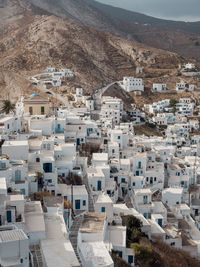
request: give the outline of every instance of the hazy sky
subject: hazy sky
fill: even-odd
[[[178,20],[193,21],[195,21],[200,20],[200,0],[96,0],[98,1],[107,4],[124,8],[125,9],[131,10],[142,13],[154,16],[155,17]]]

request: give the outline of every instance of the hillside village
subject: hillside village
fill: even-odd
[[[73,70],[46,68],[44,73],[31,77],[30,81],[36,90],[28,97],[22,95],[14,106],[9,100],[1,100],[0,131],[0,248],[0,266],[43,266],[54,267],[79,266],[90,267],[104,266],[113,267],[116,259],[127,266],[156,266],[153,261],[156,255],[158,262],[163,260],[158,251],[163,247],[171,253],[181,253],[194,266],[199,266],[200,254],[200,118],[200,104],[198,100],[198,88],[193,84],[176,82],[174,90],[169,89],[167,84],[156,82],[150,89],[158,94],[169,94],[168,98],[149,104],[139,106],[132,101],[127,105],[122,98],[116,97],[120,90],[130,99],[130,93],[139,98],[146,88],[142,78],[126,77],[122,80],[105,85],[90,95],[84,94],[84,88],[78,87],[69,99],[65,99],[51,89],[62,85],[63,80],[74,76]],[[195,66],[188,63],[183,68],[183,72],[193,72]],[[111,86],[116,94],[111,96],[107,94]],[[144,127],[149,134],[138,131]],[[172,90],[177,98],[170,98]],[[187,97],[182,96],[183,92],[189,93]],[[156,243],[160,246],[154,253]],[[141,252],[146,256],[141,258]]]

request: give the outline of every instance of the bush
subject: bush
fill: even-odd
[[[126,236],[127,238],[127,244],[129,247],[131,243],[139,242],[141,238],[142,236],[143,238],[143,233],[141,232],[142,222],[134,216],[130,215],[126,217],[127,234]]]
[[[134,249],[135,255],[135,260],[137,263],[144,264],[151,264],[153,260],[154,256],[154,254],[151,247],[147,245],[146,246],[141,244],[135,243],[134,243],[130,246]]]
[[[176,99],[172,99],[174,98],[170,99],[170,107],[174,107],[177,103]]]

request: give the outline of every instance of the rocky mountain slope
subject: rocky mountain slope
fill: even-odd
[[[178,53],[183,56],[196,59],[200,61],[200,22],[192,23],[176,22],[158,19],[140,14],[135,12],[125,11],[125,10],[105,5],[93,0],[56,0],[58,1],[50,0],[23,0],[42,10],[63,18],[66,18],[90,27],[119,36],[126,39],[135,41],[163,49]]]
[[[0,81],[1,91],[0,91],[2,98],[7,93],[5,89],[16,96],[15,87],[18,91],[25,92],[29,88],[28,81],[33,74],[44,71],[47,66],[52,66],[72,69],[75,73],[75,78],[69,82],[67,80],[63,89],[64,92],[71,90],[76,86],[80,85],[90,92],[96,88],[100,87],[105,83],[121,79],[126,75],[134,75],[137,68],[144,67],[144,75],[152,75],[156,76],[165,75],[176,75],[178,65],[185,60],[176,54],[153,48],[134,42],[125,40],[85,26],[48,14],[44,15],[41,9],[35,8],[22,1],[16,0],[5,0],[4,7],[0,8],[0,19],[2,14],[7,15],[3,22],[4,28],[0,35]],[[16,73],[16,77],[15,82],[9,81],[9,77],[13,77]],[[24,85],[22,88],[22,81]]]

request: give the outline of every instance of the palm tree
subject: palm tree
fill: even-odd
[[[15,110],[15,104],[14,104],[9,100],[4,100],[3,103],[3,107],[2,105],[1,112],[4,113],[9,114],[10,112]]]

